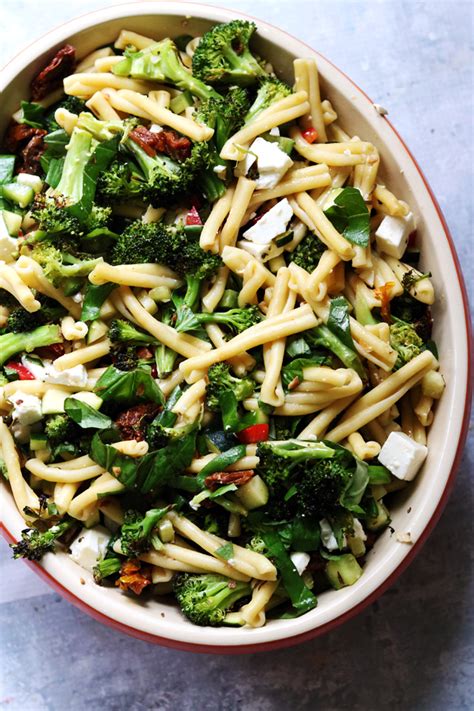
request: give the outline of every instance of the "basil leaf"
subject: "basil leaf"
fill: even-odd
[[[173,485],[173,477],[179,474],[189,466],[194,456],[196,444],[196,429],[184,437],[171,440],[169,444],[163,448],[144,457],[144,466],[140,467],[139,475],[140,481],[140,489],[142,493],[147,493],[155,489],[160,486],[167,484]]]
[[[342,343],[352,350],[355,350],[355,348],[350,329],[349,305],[346,299],[342,296],[337,297],[332,299],[331,298],[329,315],[327,323],[328,328],[335,334]]]
[[[229,390],[224,390],[219,396],[219,404],[221,411],[222,420],[225,432],[237,432],[258,423],[259,415],[257,411],[251,412],[247,412],[244,416],[239,413],[238,401],[233,391]],[[263,402],[260,409],[264,408]]]
[[[234,548],[232,542],[228,542],[215,550],[215,554],[224,560],[229,561],[234,555]]]
[[[54,157],[49,160],[47,167],[47,171],[45,181],[50,187],[55,188],[57,187],[60,181],[62,175],[64,164],[64,158],[54,158]]]
[[[389,483],[392,479],[391,473],[385,466],[379,465],[368,465],[369,484],[374,485],[384,484]]]
[[[287,592],[294,608],[301,612],[306,612],[317,606],[317,599],[305,584],[302,578],[298,573],[277,532],[268,530],[261,533],[268,550],[268,556],[272,558],[277,568],[280,573],[283,585]]]
[[[359,505],[369,482],[368,465],[357,457],[353,457],[356,463],[356,467],[354,472],[347,484],[340,498],[340,504],[345,508],[355,513],[364,514],[363,508]]]
[[[311,355],[311,349],[310,347],[304,338],[300,336],[298,337],[288,338],[285,351],[289,357],[294,358],[300,356],[307,355]]]
[[[318,549],[320,544],[320,532],[318,520],[298,517],[291,522],[291,546],[293,550],[306,552],[310,551],[314,551]]]
[[[321,324],[312,330],[310,338],[313,345],[317,346],[321,346],[332,352],[348,368],[353,368],[365,383],[367,380],[367,375],[361,360],[355,349],[349,347],[336,336],[328,326]]]
[[[12,182],[13,178],[15,161],[15,155],[7,155],[3,154],[5,155],[0,155],[0,185]]]
[[[100,429],[110,428],[112,424],[111,418],[100,412],[86,403],[74,397],[70,397],[65,400],[64,405],[65,411],[68,416],[81,427],[85,429],[87,428]]]
[[[197,477],[198,482],[203,486],[206,478],[206,477],[218,471],[222,471],[229,465],[233,464],[244,456],[245,456],[246,449],[245,445],[236,445],[236,446],[218,455],[205,466],[199,473]]]
[[[164,397],[159,387],[151,375],[149,368],[137,368],[131,371],[122,371],[112,366],[108,368],[99,379],[95,387],[95,391],[103,400],[112,401],[117,404],[132,404],[151,401],[160,404],[164,404]]]
[[[282,382],[285,389],[288,389],[289,385],[297,378],[299,382],[303,382],[304,376],[303,370],[308,367],[315,366],[320,366],[328,362],[328,358],[324,355],[307,358],[298,358],[293,360],[282,368]]]
[[[22,116],[19,122],[30,126],[34,128],[39,128],[41,129],[45,127],[44,117],[45,111],[43,106],[37,103],[24,101],[21,101],[21,108]]]
[[[209,494],[209,498],[212,499],[218,498],[223,495],[227,493],[235,491],[238,487],[234,484],[230,484],[224,485],[220,487],[214,491]]]
[[[339,232],[349,241],[354,244],[365,247],[369,244],[370,234],[370,214],[360,192],[357,188],[349,187],[343,189],[335,199],[333,204],[324,213]]]
[[[134,458],[121,454],[118,450],[111,446],[111,443],[119,441],[120,437],[117,431],[113,429],[109,429],[95,434],[92,440],[90,455],[93,460],[114,476],[128,489],[134,488],[136,483],[140,462],[144,458]]]
[[[107,283],[99,285],[95,285],[87,282],[81,314],[81,321],[92,321],[98,319],[100,315],[100,310],[103,304],[112,291],[118,286],[112,283]]]

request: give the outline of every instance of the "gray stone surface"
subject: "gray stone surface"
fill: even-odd
[[[392,589],[357,618],[324,637],[290,650],[240,657],[201,656],[164,649],[128,638],[93,621],[51,592],[22,563],[11,563],[5,543],[0,546],[3,590],[0,618],[2,643],[0,708],[16,711],[91,711],[200,710],[284,711],[288,709],[333,711],[386,709],[444,711],[472,709],[474,680],[472,537],[473,486],[472,481],[473,440],[471,436],[451,499],[439,524],[419,556]],[[472,2],[398,2],[246,0],[242,2],[221,0],[217,3],[245,11],[282,27],[317,48],[354,79],[376,101],[389,108],[391,119],[417,158],[437,196],[453,234],[468,283],[472,287],[472,33],[473,7]],[[99,0],[14,0],[2,0],[0,64],[9,59],[19,48],[64,19],[110,3]]]

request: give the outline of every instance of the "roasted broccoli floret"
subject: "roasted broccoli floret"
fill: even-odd
[[[116,343],[112,345],[111,351],[111,355],[114,366],[119,370],[124,371],[130,371],[135,369],[138,365],[139,360],[135,346],[130,346],[124,343]]]
[[[246,549],[247,548],[257,553],[265,555],[267,552],[267,546],[261,535],[255,534],[246,545]]]
[[[17,353],[24,352],[30,352],[38,348],[62,342],[62,336],[59,326],[55,325],[42,325],[31,331],[14,333],[6,333],[0,336],[0,365],[2,365]]]
[[[249,45],[252,36],[257,29],[255,23],[243,20],[234,20],[228,23],[216,25],[203,35],[193,56],[192,67],[193,75],[205,82],[213,84],[236,84],[242,86],[252,85],[262,78],[268,76],[258,59],[251,52]]]
[[[155,450],[167,446],[171,441],[183,438],[194,428],[194,423],[176,427],[164,426],[159,415],[147,426],[146,437],[146,441],[148,442],[150,450]]]
[[[421,353],[425,349],[425,345],[423,341],[417,333],[414,326],[392,316],[392,323],[390,326],[390,345],[396,350],[398,354],[397,360],[395,364],[395,369],[399,368]]]
[[[7,330],[16,333],[34,330],[39,324],[43,324],[44,322],[41,316],[41,312],[37,312],[31,313],[22,307],[19,306],[11,310],[6,324]]]
[[[132,162],[127,160],[123,156],[118,160],[113,161],[105,171],[100,176],[97,183],[97,193],[98,197],[106,202],[110,201],[119,203],[123,201],[142,201],[146,195],[147,184],[144,176]]]
[[[78,429],[76,424],[68,415],[60,413],[52,416],[47,419],[45,427],[45,434],[51,446],[55,446],[64,442],[74,440],[79,434]]]
[[[114,245],[112,253],[112,264],[162,263],[167,263],[168,249],[167,240],[173,229],[174,228],[165,226],[160,223],[153,223],[145,224],[140,220],[136,220],[121,234]]]
[[[17,300],[10,292],[3,288],[0,288],[0,306],[8,308],[14,308],[20,304]]]
[[[206,81],[205,77],[201,77],[195,71],[191,74],[181,61],[177,47],[171,39],[167,38],[139,51],[126,50],[123,60],[113,66],[112,72],[119,76],[128,76],[138,79],[152,80],[160,82],[172,84],[180,89],[188,91],[202,99],[219,95],[199,79]]]
[[[226,189],[226,181],[231,175],[231,168],[229,162],[220,158],[220,153],[228,138],[240,128],[243,123],[245,114],[249,107],[248,97],[246,91],[239,87],[231,87],[225,97],[219,98],[212,98],[201,103],[196,115],[198,121],[206,124],[214,130],[214,135],[209,142],[201,144],[206,153],[202,160],[206,167],[200,171],[196,181],[198,186],[209,201],[213,202],[222,196]]]
[[[123,561],[117,557],[108,557],[98,562],[96,566],[93,569],[93,575],[95,583],[99,585],[102,585],[105,579],[119,573]]]
[[[297,486],[296,502],[300,513],[305,516],[322,516],[331,514],[339,505],[340,496],[347,482],[349,473],[336,459],[314,461],[309,468],[304,470],[299,479]]]
[[[250,378],[239,378],[231,374],[229,366],[225,363],[221,362],[211,366],[208,371],[208,383],[206,391],[206,404],[208,408],[213,411],[219,411],[220,407],[219,402],[219,397],[225,391],[232,390],[238,402],[250,397],[253,393],[255,388],[255,382]]]
[[[313,233],[308,233],[298,245],[293,252],[289,253],[289,260],[311,273],[318,265],[323,252],[327,249],[323,242]]]
[[[251,595],[251,587],[249,583],[231,580],[223,576],[215,574],[182,574],[175,577],[174,592],[181,610],[186,617],[196,625],[205,626],[219,626],[225,624],[227,614],[238,600]]]
[[[240,333],[254,325],[260,321],[262,317],[260,310],[257,306],[247,306],[249,307],[231,309],[224,312],[202,313],[194,313],[188,308],[182,308],[178,310],[178,317],[176,323],[176,330],[182,332],[192,330],[199,328],[202,324],[211,323],[217,323],[225,325],[235,333]]]
[[[169,511],[169,507],[159,508],[149,510],[144,514],[134,510],[127,511],[120,532],[120,544],[122,553],[127,556],[131,557],[147,550],[152,546],[152,539],[155,527],[158,523],[165,515]]]
[[[286,84],[277,78],[268,76],[262,83],[257,93],[256,97],[244,119],[245,124],[255,120],[259,114],[268,108],[277,101],[284,98],[292,93],[292,89]]]
[[[21,534],[22,538],[17,544],[11,544],[14,558],[25,558],[33,561],[40,560],[45,553],[50,552],[55,552],[55,542],[69,529],[76,523],[70,519],[66,519],[52,526],[45,531],[40,531],[35,528],[24,529]]]
[[[412,324],[416,332],[424,342],[428,341],[431,337],[433,321],[430,307],[415,299],[407,292],[402,295],[394,298],[390,303],[392,317],[395,317],[405,322]]]
[[[109,229],[112,213],[111,208],[93,205],[88,215],[80,219],[71,213],[68,209],[70,205],[64,197],[56,195],[47,198],[41,193],[35,199],[31,212],[32,217],[38,222],[40,227],[46,234],[49,239],[53,239],[59,246],[63,243],[69,249],[77,249],[77,240],[82,238],[90,232],[99,228],[104,229]]]
[[[127,343],[130,345],[145,345],[156,344],[159,342],[150,335],[135,328],[130,322],[120,319],[116,319],[111,322],[109,329],[108,337],[112,342]]]

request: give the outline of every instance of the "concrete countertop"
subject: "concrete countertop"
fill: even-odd
[[[416,560],[390,590],[362,614],[330,634],[292,649],[239,657],[196,655],[156,647],[124,636],[97,623],[57,596],[21,562],[12,562],[6,543],[0,542],[2,596],[0,608],[1,670],[0,708],[10,711],[146,711],[200,711],[285,711],[291,708],[303,711],[444,710],[472,709],[474,685],[474,585],[472,572],[473,500],[472,466],[474,441],[470,437],[453,494],[437,527]],[[371,98],[389,109],[390,119],[406,141],[427,176],[452,231],[468,285],[473,286],[472,221],[472,121],[473,53],[472,42],[473,4],[468,1],[421,1],[281,0],[221,0],[212,4],[235,8],[278,25],[321,51],[366,91]],[[66,19],[113,3],[100,0],[4,0],[2,7],[0,66],[23,46]]]

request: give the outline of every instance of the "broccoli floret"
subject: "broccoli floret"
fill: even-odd
[[[123,561],[116,557],[108,557],[98,562],[96,566],[93,569],[93,575],[95,583],[99,585],[103,584],[105,579],[114,575],[119,572]]]
[[[144,176],[138,170],[132,162],[122,158],[119,160],[114,160],[107,169],[100,176],[97,183],[97,197],[107,202],[114,202],[131,201],[135,200],[142,201],[146,192],[146,182]]]
[[[237,601],[251,594],[251,587],[249,583],[231,580],[223,576],[215,574],[183,574],[176,576],[174,582],[174,593],[183,614],[194,624],[202,626],[218,626],[225,624],[226,616]]]
[[[259,114],[268,108],[274,103],[284,98],[292,93],[292,89],[286,84],[280,80],[274,77],[267,77],[262,83],[258,91],[255,99],[246,115],[244,120],[246,124],[256,119]]]
[[[392,317],[395,317],[405,322],[412,324],[416,332],[424,342],[428,341],[431,337],[432,328],[433,322],[430,307],[420,302],[407,293],[405,293],[399,297],[394,298],[390,303]]]
[[[399,319],[392,317],[393,322],[390,326],[390,345],[397,351],[398,355],[395,365],[395,369],[398,369],[425,350],[425,345],[423,341],[417,333],[414,326]]]
[[[171,39],[167,38],[139,51],[126,51],[123,60],[113,66],[112,72],[119,76],[128,76],[138,79],[152,80],[160,82],[169,83],[202,99],[220,95],[201,81],[199,75],[195,71],[191,74],[181,61],[177,47]]]
[[[308,233],[297,246],[294,251],[289,254],[289,260],[311,273],[318,266],[321,256],[327,248],[321,240],[313,233]]]
[[[57,302],[41,294],[37,294],[36,298],[40,301],[42,307],[38,311],[31,313],[22,307],[18,306],[12,309],[7,320],[7,330],[13,332],[20,332],[33,330],[38,326],[59,321],[67,312],[65,308]]]
[[[193,313],[190,308],[182,307],[177,311],[176,330],[180,332],[194,330],[203,324],[210,323],[217,323],[225,325],[236,333],[240,333],[254,325],[260,321],[262,317],[260,310],[257,306],[250,306],[248,307],[232,309],[224,312],[202,313]]]
[[[246,549],[247,548],[257,553],[261,554],[266,555],[267,551],[267,546],[264,540],[259,534],[255,534],[251,539],[246,545]]]
[[[234,20],[228,23],[216,25],[203,35],[193,56],[192,67],[193,75],[206,83],[229,84],[236,84],[242,86],[252,85],[262,78],[268,76],[258,60],[250,51],[249,43],[253,34],[257,29],[255,23],[242,20]]]
[[[160,419],[160,415],[158,415],[147,427],[146,437],[150,450],[155,450],[166,446],[173,440],[181,439],[190,433],[194,428],[194,423],[192,423],[178,427],[170,427],[163,425]]]
[[[255,388],[255,382],[250,378],[238,378],[232,375],[230,371],[230,367],[225,363],[221,362],[211,366],[208,371],[208,383],[206,391],[206,402],[207,408],[213,411],[220,411],[219,398],[224,391],[231,390],[234,394],[238,402],[250,397],[253,393]]]
[[[166,263],[162,256],[167,256],[168,252],[167,239],[173,228],[171,227],[166,227],[160,223],[153,223],[145,224],[140,220],[136,220],[128,226],[126,230],[120,235],[114,245],[111,259],[112,263],[117,265],[124,264],[149,263]]]
[[[123,343],[116,343],[112,345],[111,351],[111,355],[114,366],[119,370],[124,371],[130,371],[137,368],[139,361],[135,346],[129,346]]]
[[[15,333],[6,333],[0,336],[0,365],[2,365],[14,355],[23,351],[30,352],[38,348],[62,342],[62,336],[59,326],[55,325],[43,325],[31,331]]]
[[[68,210],[69,204],[64,197],[57,195],[46,197],[41,194],[36,196],[31,212],[32,218],[38,222],[41,229],[47,234],[48,238],[53,239],[59,244],[64,243],[67,249],[75,252],[77,239],[81,238],[93,230],[100,228],[105,229],[109,228],[112,215],[111,207],[102,207],[94,204],[86,218],[80,220]]]
[[[156,344],[159,342],[150,335],[135,328],[130,322],[120,319],[116,319],[111,322],[108,335],[109,339],[113,342],[126,343],[136,345],[145,345]]]
[[[169,507],[158,509],[150,509],[144,514],[134,510],[130,510],[126,512],[120,533],[120,544],[122,553],[127,556],[135,556],[149,549],[152,545],[152,540],[154,529],[157,524],[169,510]]]
[[[294,474],[299,469],[309,467],[315,461],[333,458],[335,451],[322,442],[291,439],[290,440],[261,442],[258,446],[257,453],[259,460],[258,470],[262,477],[270,488],[277,484],[283,483],[289,485]]]
[[[24,529],[21,534],[22,538],[17,544],[11,544],[14,559],[21,557],[33,561],[40,560],[44,554],[50,551],[55,553],[55,542],[69,529],[76,523],[72,520],[66,519],[52,526],[47,530],[42,532],[35,528]]]
[[[56,286],[60,286],[63,280],[74,279],[78,277],[86,277],[102,259],[98,258],[89,258],[81,259],[59,249],[51,241],[45,240],[33,244],[32,248],[25,246],[21,251],[26,253],[42,267],[46,277]]]
[[[201,103],[196,115],[198,121],[207,125],[215,131],[211,140],[203,145],[207,153],[202,159],[206,166],[198,175],[198,186],[209,201],[213,202],[222,196],[226,189],[225,179],[232,177],[230,163],[220,158],[220,153],[228,138],[240,128],[243,123],[245,115],[249,107],[248,97],[246,91],[239,87],[231,87],[225,98],[212,98]]]
[[[339,505],[339,500],[348,478],[348,471],[338,461],[334,460],[323,460],[312,462],[310,467],[304,470],[298,482],[297,487],[296,502],[300,513],[305,516],[322,516],[331,514]]]
[[[45,434],[51,446],[53,447],[61,443],[75,440],[79,434],[76,424],[68,415],[60,413],[52,416],[47,419],[45,427]]]

